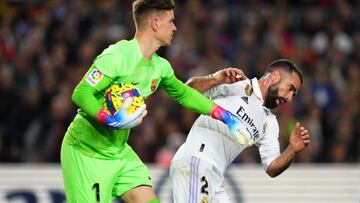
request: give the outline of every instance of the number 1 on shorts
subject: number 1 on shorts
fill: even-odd
[[[95,183],[92,187],[92,190],[96,189],[95,190],[96,202],[100,202],[100,192],[99,194],[100,187],[99,183]]]

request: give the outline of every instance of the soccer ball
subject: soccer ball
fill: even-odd
[[[116,83],[112,85],[105,91],[103,105],[103,109],[113,115],[116,113],[119,108],[121,108],[126,98],[132,97],[133,99],[131,105],[128,109],[128,113],[130,114],[136,111],[144,102],[144,98],[141,93],[139,89],[134,85],[130,83]]]

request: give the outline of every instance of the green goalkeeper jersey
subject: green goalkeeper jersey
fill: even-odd
[[[129,136],[130,129],[122,130],[117,130],[111,129],[100,123],[95,118],[97,112],[101,109],[105,90],[113,83],[118,82],[132,83],[139,88],[145,99],[147,98],[159,87],[163,89],[178,102],[184,106],[192,110],[202,114],[208,114],[213,107],[213,103],[208,99],[196,91],[187,86],[175,77],[173,69],[167,60],[157,55],[156,53],[152,55],[151,60],[146,60],[141,53],[138,42],[135,38],[129,41],[123,40],[111,45],[95,58],[92,66],[77,86],[73,92],[72,99],[79,107],[78,113],[71,124],[66,134],[66,141],[85,154],[89,156],[104,159],[118,159],[125,155],[121,153],[124,148]]]

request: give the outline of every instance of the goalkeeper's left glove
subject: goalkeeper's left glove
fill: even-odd
[[[246,127],[244,123],[236,116],[229,111],[224,109],[218,105],[217,104],[211,112],[211,116],[216,119],[220,120],[225,123],[228,127],[230,131],[234,136],[237,141],[242,145],[249,146],[255,143],[252,141],[251,136]]]

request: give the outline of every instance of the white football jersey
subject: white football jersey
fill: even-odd
[[[237,82],[233,84],[227,84],[216,87],[204,93],[204,94],[210,98],[217,104],[230,111],[237,116],[245,123],[246,129],[251,135],[252,140],[259,149],[262,164],[266,170],[269,165],[280,153],[280,149],[278,140],[279,128],[276,117],[270,110],[263,106],[263,100],[257,79],[253,78]],[[223,172],[228,165],[235,159],[237,155],[243,151],[246,147],[238,143],[233,136],[226,125],[222,122],[205,115],[201,115],[194,123],[190,131],[186,141],[179,149],[175,155],[173,161],[180,159],[187,156],[194,156],[200,158],[209,162]]]

